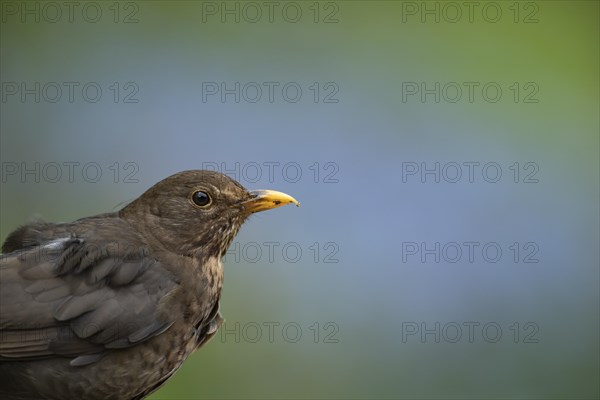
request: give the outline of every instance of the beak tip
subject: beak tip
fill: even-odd
[[[250,192],[252,196],[251,199],[243,203],[246,207],[246,208],[250,213],[255,212],[262,211],[283,206],[289,204],[293,204],[300,208],[300,203],[291,196],[284,193],[270,190],[257,190]]]

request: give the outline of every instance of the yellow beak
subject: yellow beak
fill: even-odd
[[[290,204],[294,204],[299,207],[300,205],[298,201],[292,197],[284,193],[270,190],[256,190],[250,192],[253,196],[252,198],[241,203],[244,208],[244,211],[248,213],[253,213],[271,209]]]

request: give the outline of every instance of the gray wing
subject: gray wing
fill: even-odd
[[[71,365],[78,366],[96,362],[106,350],[130,347],[162,333],[172,325],[167,313],[160,314],[159,305],[161,300],[177,287],[177,283],[161,264],[147,254],[142,247],[122,252],[100,246],[94,246],[79,239],[67,237],[30,248],[0,255],[0,360],[24,360],[60,356],[72,358]]]

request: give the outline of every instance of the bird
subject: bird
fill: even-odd
[[[69,223],[31,222],[10,233],[4,242],[0,256],[0,399],[142,399],[156,390],[178,370],[187,357],[213,337],[223,321],[219,308],[223,279],[223,256],[242,225],[251,214],[290,204],[299,205],[298,201],[285,193],[269,190],[249,191],[236,181],[216,171],[190,170],[177,173],[157,183],[119,211],[83,218]]]

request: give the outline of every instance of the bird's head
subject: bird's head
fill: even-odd
[[[248,191],[236,181],[218,172],[202,170],[192,170],[175,174],[157,183],[118,213],[121,217],[135,224],[140,231],[155,238],[160,238],[160,242],[169,250],[183,255],[206,256],[223,256],[232,240],[247,217],[253,213],[291,204],[300,205],[294,198],[284,193],[267,190]]]

